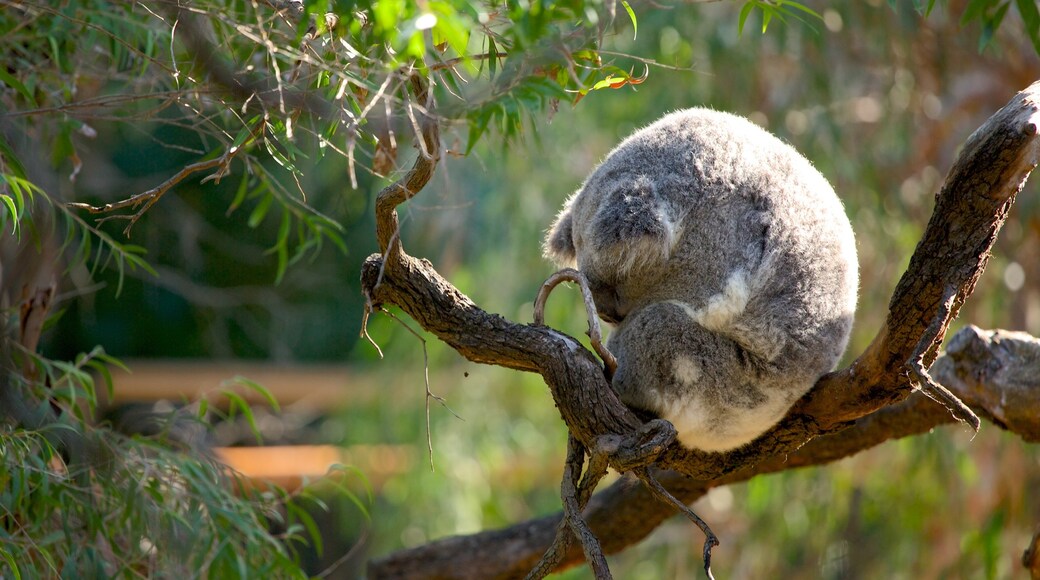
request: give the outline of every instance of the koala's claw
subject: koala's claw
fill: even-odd
[[[655,459],[676,440],[677,432],[674,426],[665,419],[655,419],[643,424],[639,429],[617,443],[611,454],[611,466],[620,471],[630,471],[644,467]]]

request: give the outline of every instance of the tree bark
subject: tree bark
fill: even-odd
[[[714,486],[745,480],[755,475],[833,461],[890,439],[916,434],[953,419],[946,409],[913,391],[911,375],[926,383],[946,331],[986,266],[990,250],[1016,196],[1040,158],[1040,85],[1039,81],[1018,94],[969,138],[936,198],[936,209],[890,302],[888,318],[869,347],[847,368],[825,375],[776,427],[745,447],[725,453],[696,452],[674,444],[655,460],[663,484],[678,498],[689,503]],[[627,436],[643,423],[614,396],[597,359],[572,338],[545,326],[517,324],[485,312],[436,273],[429,261],[412,258],[397,244],[381,244],[382,253],[368,257],[362,269],[362,285],[373,306],[393,303],[471,361],[541,373],[570,431],[590,450],[601,436]],[[553,539],[559,514],[496,531],[441,540],[372,562],[368,573],[374,578],[515,577],[530,569]],[[1015,350],[1003,347],[1006,336],[991,335],[988,363],[973,363],[965,348],[950,350],[965,355],[932,369],[978,412],[1033,442],[1037,434],[1037,387],[1020,380],[1015,386],[998,387],[1003,377],[1020,378],[1030,376],[1006,366],[1016,360]],[[624,479],[593,497],[585,515],[607,552],[615,552],[641,539],[674,511],[658,504],[642,486]],[[397,240],[396,199],[381,194],[377,209],[377,235],[381,242]],[[1004,389],[1020,394],[1032,409],[1013,414],[999,404]],[[580,549],[574,545],[564,564],[580,561]],[[1002,371],[979,374],[977,364],[992,364]],[[945,374],[959,369],[968,373],[955,381]],[[973,373],[988,380],[967,380]],[[964,344],[978,346],[970,336]]]
[[[1001,393],[1021,393],[1019,415],[1024,419],[1007,428],[1029,442],[1040,436],[1040,340],[1023,333],[991,332],[968,326],[951,338],[949,350],[931,367],[939,381],[948,386],[970,406],[988,418],[1000,407]],[[503,529],[444,539],[392,554],[369,565],[373,578],[522,578],[552,539],[562,514],[558,513]],[[715,487],[748,480],[753,476],[830,463],[893,439],[921,434],[955,421],[945,408],[918,392],[902,401],[862,418],[843,431],[816,438],[791,454],[775,457],[711,481],[690,478],[673,471],[658,472],[657,477],[674,496],[687,503],[694,502]],[[593,497],[584,515],[607,553],[617,553],[648,536],[656,527],[676,513],[674,509],[656,500],[640,483],[625,477]],[[584,560],[579,546],[573,546],[560,566],[576,565]],[[989,375],[988,383],[978,383],[980,369]]]

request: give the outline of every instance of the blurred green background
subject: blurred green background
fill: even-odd
[[[748,116],[794,145],[829,178],[842,198],[858,236],[862,293],[849,358],[868,345],[885,314],[888,298],[928,219],[935,193],[961,144],[986,118],[1039,76],[1040,64],[1013,9],[987,49],[979,51],[980,30],[958,25],[961,1],[924,19],[907,3],[806,3],[821,12],[824,21],[774,23],[761,35],[754,21],[738,36],[736,3],[693,3],[668,9],[635,4],[639,27],[636,39],[627,21],[607,42],[607,49],[646,56],[677,70],[653,66],[640,86],[596,92],[525,129],[523,141],[503,146],[486,139],[467,157],[449,154],[425,192],[402,208],[403,242],[410,254],[430,259],[439,271],[483,308],[518,321],[530,321],[534,291],[553,269],[540,255],[540,239],[562,202],[620,138],[672,109],[706,105]],[[540,376],[471,364],[427,336],[431,387],[462,420],[435,403],[430,414],[435,472],[426,457],[423,343],[388,316],[373,315],[368,330],[385,356],[359,337],[363,309],[358,280],[360,263],[374,248],[372,198],[385,182],[363,175],[360,190],[351,190],[343,160],[331,155],[305,171],[308,202],[347,227],[347,254],[330,245],[313,260],[293,265],[280,285],[273,285],[277,263],[267,251],[278,232],[274,217],[254,229],[246,226],[247,207],[226,215],[235,184],[180,185],[135,226],[132,241],[145,247],[160,276],[135,273],[117,298],[111,273],[69,291],[64,314],[42,349],[50,358],[68,358],[99,343],[117,357],[344,363],[345,406],[309,420],[298,440],[347,446],[393,444],[407,450],[407,460],[390,478],[378,480],[369,519],[344,500],[321,525],[348,541],[361,538],[364,546],[336,574],[351,578],[365,558],[444,536],[503,526],[556,510],[566,432]],[[888,444],[827,467],[778,474],[717,490],[694,506],[722,539],[713,564],[718,578],[809,577],[832,578],[1021,578],[1019,558],[1040,517],[1040,451],[986,424],[976,438],[958,426]],[[1034,176],[1012,211],[983,279],[958,322],[1040,333],[1040,181]],[[196,138],[171,126],[99,124],[76,189],[78,199],[146,190],[195,159],[166,145]],[[618,578],[695,578],[700,572],[700,531],[677,518],[611,562]],[[585,327],[578,294],[572,289],[553,295],[547,323],[581,338]],[[465,150],[465,134],[444,137],[449,153]],[[329,543],[324,560],[335,561],[347,547]],[[567,573],[568,579],[592,576],[584,567]],[[621,60],[638,74],[643,65]]]

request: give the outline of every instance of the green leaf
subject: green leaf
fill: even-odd
[[[742,34],[744,28],[747,20],[751,13],[755,7],[755,3],[753,1],[749,1],[745,3],[740,12],[738,20],[738,34]]]
[[[237,375],[231,379],[232,383],[248,388],[264,398],[271,408],[277,411],[280,409],[277,400],[267,388],[262,385],[243,376]]]
[[[247,223],[250,228],[257,228],[263,220],[271,206],[274,199],[273,195],[269,194],[263,196],[248,218]]]
[[[14,200],[9,195],[0,195],[0,202],[1,200],[7,209],[10,215],[12,227],[12,235],[18,236],[18,229],[20,218],[19,212],[15,206]]]
[[[288,264],[288,252],[289,236],[291,229],[291,215],[289,211],[283,211],[279,231],[274,246],[268,251],[273,250],[277,256],[277,269],[275,279],[276,284],[280,283],[286,271]]]
[[[634,30],[633,35],[633,40],[635,40],[637,36],[638,30],[638,24],[636,16],[632,8],[627,0],[622,0],[622,5],[627,12],[633,25]]]
[[[5,548],[0,548],[0,556],[7,564],[13,575],[13,580],[21,580],[20,569],[12,554]]]
[[[488,66],[490,78],[493,79],[495,75],[497,67],[498,53],[493,36],[488,36],[488,51],[489,55],[488,60]]]
[[[0,82],[3,82],[23,96],[32,108],[39,108],[31,92],[19,80],[9,73],[7,72],[6,67],[0,67]]]
[[[468,139],[466,152],[467,156],[472,150],[475,145],[486,130],[494,113],[494,109],[485,107],[479,111],[475,119],[470,120],[467,139]]]
[[[370,505],[374,500],[374,493],[371,484],[366,476],[359,468],[336,463],[330,466],[327,475],[339,472],[343,474],[344,479],[352,473],[355,474],[365,489],[367,501]],[[361,511],[365,518],[371,520],[369,508],[341,481],[337,478],[333,477],[327,477],[323,481],[333,486],[352,502]]]
[[[994,0],[970,0],[965,8],[961,18],[960,23],[963,26],[974,20],[980,19],[994,2]]]
[[[287,509],[293,517],[301,522],[305,526],[316,551],[319,557],[323,554],[323,545],[320,531],[313,518],[303,509],[291,502],[286,504]]]
[[[242,396],[230,389],[224,389],[220,392],[229,400],[229,417],[234,417],[237,413],[242,415],[246,420],[258,444],[262,444],[262,436],[250,406]]]
[[[999,27],[1010,6],[1010,1],[1001,5],[992,17],[984,19],[979,39],[978,49],[981,53],[990,43],[995,32]]]
[[[777,6],[784,12],[794,15],[796,15],[787,8],[792,8],[805,13],[817,19],[822,20],[822,16],[815,11],[801,3],[791,0],[777,0]]]
[[[1016,4],[1023,19],[1026,31],[1033,45],[1036,52],[1040,55],[1040,13],[1035,0],[1016,0]]]
[[[245,200],[249,191],[248,184],[249,186],[250,177],[248,173],[243,175],[243,177],[238,187],[235,195],[226,212],[226,215],[229,215],[235,211]]]
[[[20,161],[4,138],[3,134],[0,134],[0,154],[8,166],[12,171],[15,177],[26,179],[26,174],[24,168]]]
[[[110,372],[105,364],[98,360],[89,360],[86,364],[97,372],[101,377],[105,386],[106,392],[110,400],[111,399],[114,391],[113,380]]]

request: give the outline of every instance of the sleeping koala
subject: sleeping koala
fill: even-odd
[[[544,254],[561,266],[575,266],[587,277],[600,317],[617,325],[607,344],[619,363],[611,385],[626,405],[650,412],[673,423],[683,446],[708,451],[724,451],[744,445],[776,424],[821,375],[833,369],[847,345],[856,302],[858,269],[853,231],[839,200],[825,178],[791,147],[744,118],[697,107],[672,113],[627,138],[592,172],[578,192],[568,199],[545,239]]]

